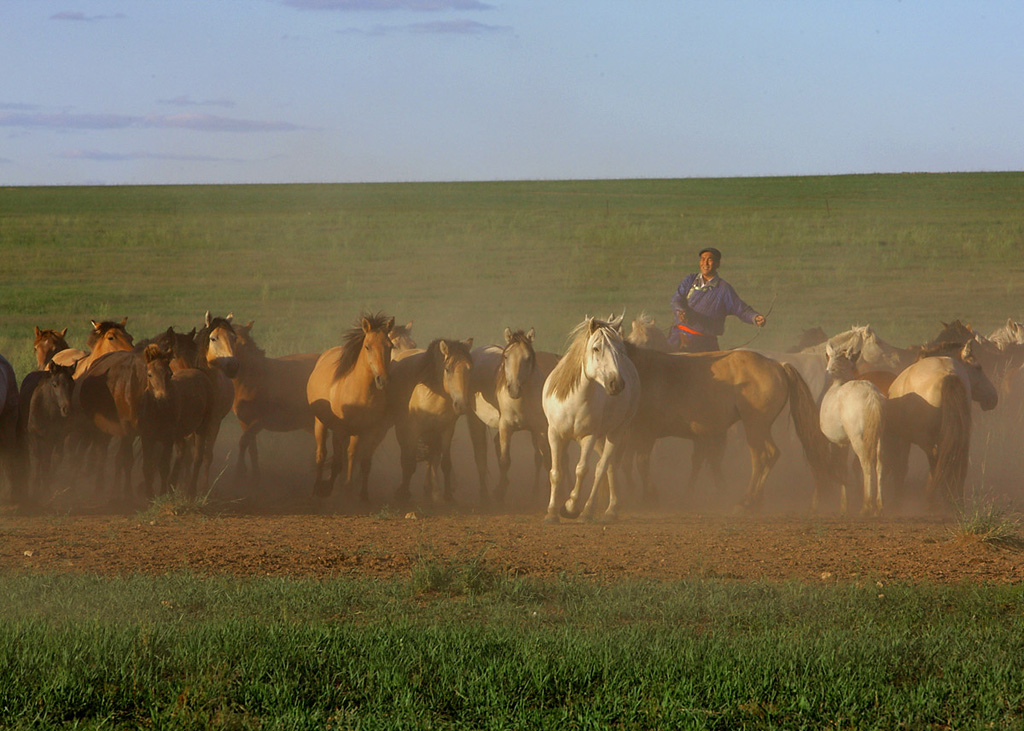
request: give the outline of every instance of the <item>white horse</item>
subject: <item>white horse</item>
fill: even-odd
[[[621,336],[621,316],[605,322],[588,317],[572,331],[570,346],[544,382],[542,405],[548,424],[548,435],[552,464],[550,475],[550,497],[546,522],[558,522],[562,473],[567,461],[567,445],[570,440],[580,441],[581,453],[575,471],[575,484],[562,512],[566,517],[575,517],[580,514],[579,502],[582,485],[587,476],[589,456],[595,445],[603,442],[589,496],[582,510],[584,517],[591,518],[596,507],[597,487],[607,475],[610,501],[604,517],[611,519],[616,516],[618,504],[612,458],[639,403],[640,383],[636,368],[626,353]]]
[[[892,345],[881,339],[869,325],[851,327],[851,329],[830,338],[826,342],[803,350],[802,353],[813,353],[822,355],[829,344],[837,351],[860,352],[861,371],[883,370],[898,374],[918,358],[917,350],[910,348],[900,348]]]
[[[863,477],[863,514],[880,514],[882,509],[880,445],[886,399],[876,386],[867,381],[857,380],[856,362],[861,354],[857,351],[838,351],[829,343],[826,349],[827,372],[831,382],[821,402],[820,415],[821,430],[830,441],[840,447],[841,511],[845,515],[847,508],[846,488],[849,474],[849,450],[851,446],[859,461]]]

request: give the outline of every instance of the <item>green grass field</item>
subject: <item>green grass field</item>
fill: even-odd
[[[856,176],[812,178],[290,186],[31,188],[0,190],[0,239],[3,251],[0,348],[22,374],[31,364],[32,327],[69,327],[71,345],[83,345],[90,320],[129,317],[130,331],[139,339],[171,325],[190,329],[208,309],[258,321],[255,332],[272,354],[330,348],[363,308],[390,311],[402,322],[412,319],[420,341],[443,335],[497,342],[505,326],[537,328],[540,346],[560,350],[567,331],[587,314],[646,310],[666,325],[669,298],[684,274],[695,269],[697,249],[712,244],[725,251],[722,273],[751,304],[765,312],[775,302],[769,328],[758,338],[758,347],[779,348],[791,343],[802,328],[818,325],[833,333],[867,322],[898,346],[923,341],[938,332],[940,320],[967,319],[986,332],[1023,313],[1024,275],[1024,173]],[[732,321],[722,345],[745,343],[755,331]]]
[[[605,587],[575,576],[547,582],[515,579],[481,564],[435,565],[425,562],[408,581],[299,581],[267,579],[0,577],[0,674],[0,726],[7,728],[202,728],[716,728],[1019,728],[1024,722],[1024,595],[1019,587],[859,585],[742,584],[717,580],[666,583],[628,582]]]
[[[721,580],[600,585],[572,575],[551,583],[509,577],[498,567],[470,563],[452,566],[426,560],[404,582],[0,575],[0,728],[158,728],[1021,728],[1024,724],[1024,596],[1018,586],[744,584]],[[757,346],[782,349],[806,327],[821,326],[831,333],[865,322],[898,346],[925,341],[937,332],[940,320],[968,319],[984,333],[1024,314],[1024,173],[743,179],[371,185],[0,189],[0,349],[21,376],[32,367],[32,327],[68,327],[72,346],[83,346],[90,319],[128,319],[136,339],[198,324],[206,310],[258,321],[254,334],[272,355],[331,347],[364,307],[413,321],[420,344],[442,335],[495,343],[505,327],[536,327],[541,348],[556,350],[583,315],[647,311],[666,324],[669,298],[705,244],[724,250],[723,274],[755,308],[775,307]],[[1020,442],[1009,431],[981,442],[982,464]],[[733,322],[721,342],[727,347],[747,342],[756,331]]]

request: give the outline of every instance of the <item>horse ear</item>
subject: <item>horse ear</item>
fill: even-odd
[[[164,334],[168,336],[172,336],[175,334],[174,331],[173,326],[169,326],[165,332]]]
[[[62,338],[66,336],[67,330],[68,328],[66,327],[61,330],[60,335]]]
[[[128,317],[126,316],[125,315],[120,323],[120,326],[123,330],[126,326],[128,321]]]
[[[38,327],[39,326],[35,326],[34,328],[35,338],[39,338],[41,331]]]
[[[363,317],[361,321],[361,328],[364,333],[369,333],[371,329],[371,324],[367,318]]]
[[[392,315],[389,319],[385,325],[385,333],[389,333],[393,330],[395,323],[395,319]]]
[[[466,348],[472,350],[474,340],[475,339],[471,337],[462,342],[468,347]]]
[[[449,348],[447,342],[444,340],[439,340],[439,349],[443,357],[447,358],[449,355]]]
[[[225,319],[228,323],[232,323],[233,321],[233,317],[234,317],[233,313],[229,313],[225,318]]]
[[[194,339],[197,333],[197,328],[193,327],[188,336],[189,337]]]
[[[506,327],[504,331],[504,336],[506,344],[511,343],[513,334],[510,327]]]
[[[405,326],[406,331],[411,331],[413,325],[413,321],[411,319]]]
[[[90,320],[90,322],[94,330],[98,330],[100,326],[101,325],[94,320]]]
[[[255,321],[254,320],[250,320],[245,326],[246,330],[251,331]]]
[[[825,352],[827,359],[830,360],[835,357],[835,349],[831,341],[826,342]]]
[[[161,354],[160,348],[155,344],[149,344],[145,349],[144,353],[146,362],[148,363],[159,358]]]
[[[589,332],[592,333],[596,331],[600,326],[597,321],[595,317],[590,317],[588,324],[589,328]]]
[[[208,309],[205,314],[205,326],[208,327],[212,324],[212,320],[213,320],[211,313]]]
[[[529,331],[526,334],[527,339],[532,343],[534,341],[535,335],[535,331],[533,327],[531,327]]]

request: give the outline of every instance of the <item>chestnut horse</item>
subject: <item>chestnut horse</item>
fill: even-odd
[[[119,322],[107,321],[100,322],[90,321],[93,328],[87,339],[88,354],[80,356],[81,351],[70,349],[55,356],[61,365],[75,365],[75,380],[81,379],[95,361],[108,353],[120,351],[129,351],[133,349],[133,338],[126,330],[127,316]]]
[[[532,328],[527,332],[506,328],[504,335],[506,343],[504,347],[488,346],[475,349],[472,353],[473,365],[471,384],[473,407],[466,415],[479,476],[481,501],[487,502],[487,428],[496,429],[496,450],[498,455],[499,475],[495,495],[499,503],[503,500],[509,482],[508,475],[511,463],[510,440],[515,432],[524,430],[530,433],[534,449],[534,470],[533,493],[536,494],[545,465],[550,469],[547,436],[547,422],[542,405],[543,383],[560,358],[557,354],[534,351],[534,332]]]
[[[391,364],[392,342],[389,336],[394,324],[394,317],[364,314],[357,325],[346,333],[343,345],[326,350],[316,361],[306,386],[306,399],[315,418],[316,464],[314,495],[322,497],[330,494],[338,474],[345,467],[345,489],[351,488],[354,464],[359,463],[361,471],[361,500],[368,500],[368,479],[373,453],[387,431],[388,402],[386,392]],[[333,457],[329,479],[323,480],[323,472],[327,456],[327,440],[329,431],[332,435]]]
[[[188,472],[185,478],[185,488],[189,497],[195,497],[199,470],[206,452],[205,443],[209,436],[213,414],[214,398],[213,385],[207,375],[198,369],[182,368],[172,372],[173,354],[152,343],[143,350],[146,366],[146,387],[139,406],[138,425],[143,457],[143,489],[147,497],[151,495],[152,479],[159,473],[161,494],[166,494],[184,465]],[[178,459],[172,474],[170,466],[171,453],[177,447]]]
[[[65,338],[67,331],[66,327],[59,331],[52,329],[40,329],[37,325],[34,329],[34,338],[33,347],[36,357],[37,366],[40,370],[44,369],[56,353],[69,348]]]
[[[910,446],[914,444],[922,448],[928,457],[930,467],[925,496],[933,503],[938,496],[944,496],[956,507],[962,504],[968,464],[971,430],[971,401],[977,401],[983,410],[992,410],[999,403],[997,390],[974,359],[972,341],[968,341],[963,348],[959,358],[944,356],[924,358],[905,369],[891,385],[881,454],[887,465],[885,493],[898,494],[906,475]]]
[[[444,473],[444,500],[452,501],[451,472],[451,444],[457,419],[471,407],[470,377],[473,363],[471,354],[472,342],[471,338],[464,341],[444,339],[434,340],[424,352],[411,355],[392,364],[388,394],[388,406],[401,452],[402,482],[396,493],[398,501],[407,501],[410,495],[409,486],[418,460],[427,460],[428,470],[425,490],[428,501],[434,499],[439,466]]]
[[[257,439],[259,431],[286,432],[301,430],[313,431],[314,417],[306,396],[307,383],[319,356],[315,353],[303,353],[269,359],[251,336],[254,320],[245,325],[236,325],[233,350],[238,366],[233,380],[234,388],[233,410],[241,425],[235,480],[241,484],[246,474],[246,454],[251,468],[253,485],[258,487],[261,477]]]

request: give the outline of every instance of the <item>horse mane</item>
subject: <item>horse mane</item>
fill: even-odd
[[[533,369],[536,365],[536,353],[531,339],[524,330],[520,329],[512,332],[509,336],[505,347],[502,352],[502,362],[498,363],[496,377],[496,387],[500,388],[506,385],[506,377],[505,370],[503,366],[504,354],[513,344],[523,344],[527,347],[529,355],[528,361]]]
[[[362,324],[364,320],[368,323],[370,331],[385,332],[391,318],[382,312],[374,314],[363,313],[357,321],[356,325],[345,333],[342,347],[342,351],[334,376],[336,380],[345,376],[354,368],[365,341],[366,332],[363,328]]]
[[[245,325],[236,328],[236,347],[240,351],[248,352],[259,357],[265,357],[265,350],[261,348],[251,335],[251,331],[254,321],[251,321]]]
[[[96,345],[109,330],[118,329],[125,333],[130,342],[131,338],[127,332],[125,326],[122,322],[106,321],[102,321],[96,325],[90,333],[87,339],[87,346],[90,350],[94,349]]]
[[[458,360],[465,360],[472,363],[472,357],[469,347],[463,341],[439,338],[432,341],[426,350],[416,379],[436,392],[443,390],[442,377],[445,359],[441,352],[441,343],[444,342],[447,346],[449,353],[448,357]]]
[[[608,331],[613,330],[607,322],[595,319],[587,318],[573,329],[569,334],[565,353],[549,375],[550,391],[557,399],[564,400],[578,387],[581,379],[586,345],[589,338],[591,321],[600,329]]]

